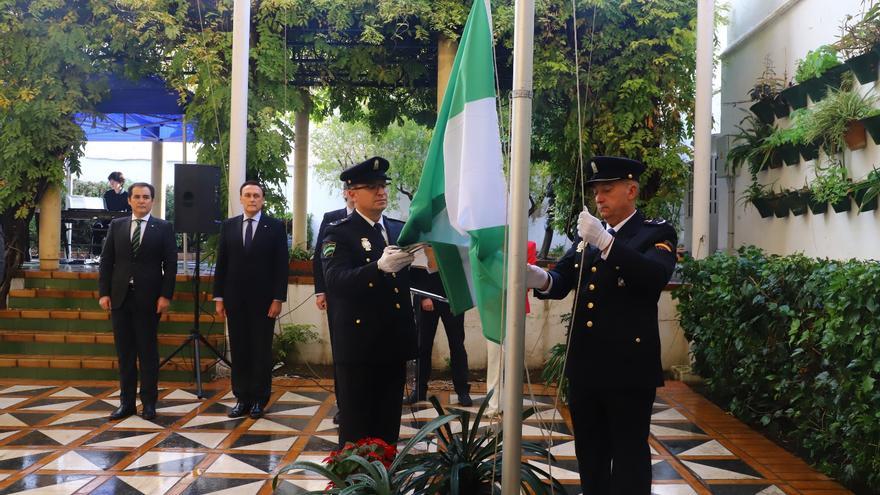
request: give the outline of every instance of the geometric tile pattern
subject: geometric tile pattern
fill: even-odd
[[[147,422],[137,415],[111,423],[106,417],[118,401],[118,388],[111,382],[23,383],[19,380],[0,381],[0,493],[30,494],[167,495],[196,494],[298,494],[325,488],[326,481],[308,472],[280,472],[281,467],[297,459],[320,462],[336,447],[338,430],[331,420],[336,410],[331,380],[275,380],[266,416],[258,420],[225,417],[234,402],[227,380],[205,384],[205,399],[200,400],[191,384],[162,383],[156,419]],[[653,495],[779,495],[809,493],[847,494],[847,490],[743,425],[679,382],[667,382],[654,405],[649,443],[652,451]],[[579,494],[579,476],[568,410],[563,404],[554,407],[555,391],[536,386],[524,397],[524,405],[536,409],[523,423],[523,439],[548,446],[557,461],[533,458],[528,461],[560,480],[567,494]],[[427,402],[403,410],[401,433],[402,443],[437,414]],[[456,394],[438,391],[437,396],[449,407],[475,412],[486,396],[474,392],[474,407],[458,407]],[[480,428],[498,427],[498,419],[486,421]],[[276,474],[281,481],[274,493],[271,484]],[[460,429],[457,420],[449,426]]]

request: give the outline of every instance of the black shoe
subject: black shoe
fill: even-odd
[[[228,417],[233,418],[238,418],[247,415],[251,408],[250,404],[240,401],[239,400],[236,404],[228,414]]]
[[[426,400],[426,392],[420,393],[420,394],[414,391],[403,399],[403,404],[407,405],[411,405]]]
[[[250,417],[253,419],[258,419],[262,417],[264,413],[264,407],[261,403],[257,403],[252,406],[250,413]]]
[[[121,405],[109,415],[109,420],[117,420],[122,419],[135,414],[136,410],[135,406],[130,404]]]
[[[468,392],[464,392],[457,395],[458,399],[458,404],[464,407],[469,407],[473,405],[473,401]]]
[[[334,422],[332,423],[338,425],[340,422],[340,413],[341,412],[337,411],[334,416],[332,421]]]
[[[148,405],[144,404],[142,411],[142,418],[145,420],[150,420],[155,419],[156,415],[156,407],[154,404]]]

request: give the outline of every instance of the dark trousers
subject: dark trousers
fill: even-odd
[[[131,288],[128,292],[121,307],[110,312],[119,366],[120,380],[120,404],[134,407],[138,380],[138,363],[140,367],[140,397],[143,404],[155,405],[157,401],[159,360],[157,338],[157,328],[159,320],[155,304],[148,307],[140,307],[135,301],[135,289]]]
[[[337,398],[345,405],[340,411],[339,438],[340,447],[347,442],[354,442],[367,437],[379,437],[392,446],[398,441],[402,409],[402,403],[406,372],[405,362],[390,364],[336,364]]]
[[[458,394],[469,393],[468,376],[468,360],[464,342],[464,314],[453,315],[448,304],[434,300],[434,311],[425,311],[421,309],[420,300],[416,299],[415,310],[419,333],[419,369],[417,379],[417,390],[420,396],[426,393],[431,373],[431,360],[433,345],[438,325],[438,321],[442,319],[447,338],[450,351],[450,356],[454,388]]]
[[[583,495],[650,495],[652,474],[650,447],[648,443],[652,407],[656,394],[656,388],[600,389],[579,387],[572,382],[569,393],[576,452]]]
[[[274,333],[275,320],[266,316],[271,303],[246,301],[232,307],[226,307],[230,342],[232,391],[238,401],[248,404],[258,403],[265,405],[270,398],[273,363],[271,350]]]

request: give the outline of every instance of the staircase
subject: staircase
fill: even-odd
[[[25,288],[10,290],[7,310],[0,310],[0,378],[118,380],[118,365],[109,313],[98,306],[97,271],[42,271],[28,270],[20,272]],[[178,275],[175,291],[169,312],[162,316],[158,329],[159,356],[163,359],[172,353],[188,337],[193,326],[193,287],[189,277]],[[213,313],[214,307],[209,293],[202,291],[199,295],[201,308],[200,331],[215,348],[222,351],[224,343],[224,320]],[[193,381],[193,348],[191,344],[160,369],[160,381]],[[201,353],[203,371],[215,361],[213,353],[203,347]],[[210,287],[212,277],[201,277],[200,288]],[[203,373],[203,379],[209,379],[212,373]]]

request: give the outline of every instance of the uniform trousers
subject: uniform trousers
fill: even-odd
[[[576,451],[583,495],[650,495],[652,474],[651,455],[648,441],[653,403],[656,395],[656,388],[650,387],[620,388],[585,388],[570,377],[570,409],[574,432]]]
[[[232,307],[226,307],[229,330],[230,352],[232,361],[231,372],[232,391],[238,401],[248,404],[259,403],[264,406],[270,398],[273,363],[272,358],[272,342],[274,334],[275,320],[267,316],[270,304],[264,301],[257,303],[248,300],[244,300]]]
[[[339,443],[341,447],[347,442],[354,442],[367,437],[381,438],[390,445],[394,445],[398,441],[402,409],[402,404],[406,373],[406,364],[402,361],[398,363],[364,364],[336,364],[337,398],[345,406],[340,410]]]
[[[417,378],[417,390],[419,395],[426,394],[431,373],[432,351],[439,320],[442,319],[449,347],[453,382],[456,392],[460,394],[469,392],[468,379],[468,360],[464,342],[465,335],[464,328],[464,314],[453,315],[448,304],[434,300],[434,311],[425,311],[421,309],[420,300],[416,300],[415,305],[419,336],[419,370]]]
[[[119,364],[120,382],[120,405],[135,406],[138,377],[138,363],[140,368],[140,396],[142,404],[155,405],[157,401],[159,360],[157,338],[157,328],[160,315],[156,313],[156,304],[143,307],[135,303],[135,286],[130,287],[121,307],[111,311],[114,339]]]

